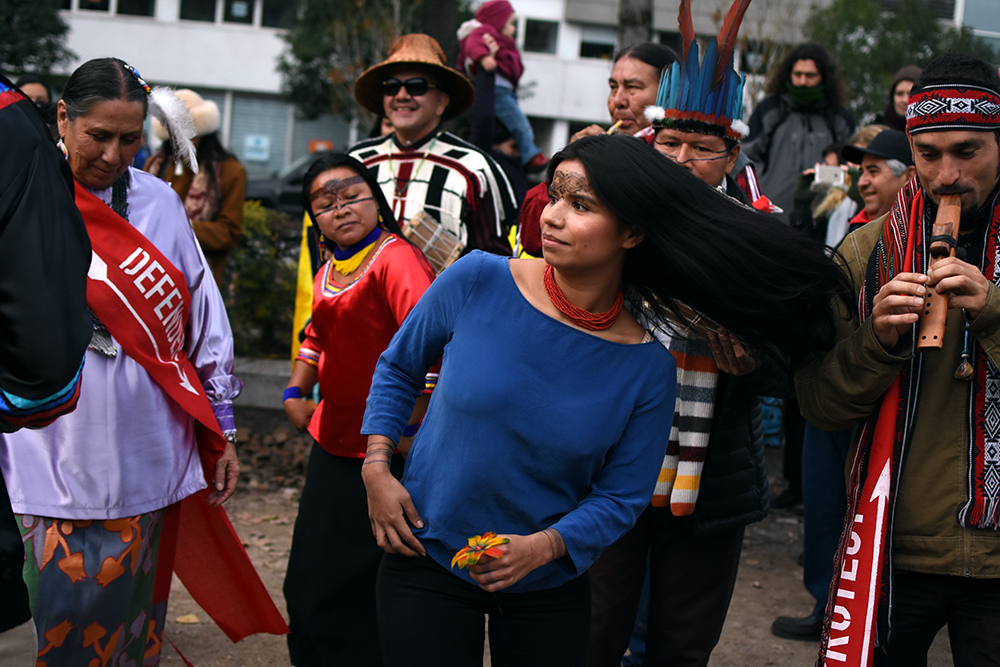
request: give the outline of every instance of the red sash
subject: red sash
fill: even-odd
[[[208,484],[214,479],[214,465],[227,445],[197,374],[184,349],[184,334],[190,310],[190,296],[182,274],[152,243],[104,203],[76,182],[76,203],[85,221],[94,254],[88,276],[87,303],[128,355],[140,364],[167,394],[196,420],[195,432]],[[171,575],[175,571],[196,601],[234,642],[254,633],[286,634],[288,629],[248,557],[223,508],[207,505],[207,491],[201,491],[168,508],[162,537],[153,602],[167,599]]]
[[[93,251],[87,286],[87,303],[129,356],[140,364],[166,393],[197,421],[196,434],[207,478],[214,479],[214,466],[226,443],[195,369],[184,351],[184,334],[190,310],[190,296],[183,275],[152,243],[105,204],[76,182],[76,203],[85,221]]]
[[[901,400],[906,394],[904,372],[896,376],[882,397],[877,413],[863,427],[851,471],[847,516],[835,562],[838,568],[833,577],[825,616],[817,667],[870,667],[873,663],[875,646],[878,641],[884,642],[890,580],[887,553],[890,547],[891,511],[900,468],[897,449]],[[878,284],[883,285],[897,273],[914,271],[914,244],[919,236],[922,207],[919,201],[908,208],[907,198],[916,185],[915,179],[899,193],[896,203],[885,223],[882,235],[888,245],[894,236],[896,241],[888,251],[895,261],[887,262]],[[863,322],[870,315],[862,291],[860,309]],[[876,287],[865,284],[865,291],[877,293]],[[905,233],[905,252],[899,247]]]

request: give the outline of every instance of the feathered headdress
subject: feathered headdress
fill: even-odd
[[[664,69],[659,86],[656,105],[645,108],[645,115],[656,129],[667,127],[707,134],[715,134],[738,142],[749,130],[742,118],[744,77],[733,70],[734,49],[740,24],[751,0],[735,0],[724,20],[717,39],[708,43],[703,60],[699,60],[699,46],[695,39],[691,14],[691,0],[681,0],[678,20],[682,39],[684,61],[674,63]]]
[[[191,113],[183,101],[169,87],[157,86],[148,93],[149,111],[159,122],[162,126],[168,129],[175,159],[179,162],[181,158],[185,160],[193,173],[198,174],[198,165],[196,153],[192,140],[197,134],[194,120]]]

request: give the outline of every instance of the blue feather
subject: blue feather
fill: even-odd
[[[667,103],[663,108],[673,108],[679,102],[680,86],[682,78],[680,65],[675,62],[670,67],[671,75]]]

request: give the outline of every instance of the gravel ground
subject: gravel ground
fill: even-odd
[[[779,615],[804,616],[815,604],[802,585],[802,569],[796,562],[802,550],[802,518],[791,511],[773,511],[767,519],[747,529],[736,588],[721,640],[713,654],[709,667],[809,667],[815,663],[818,643],[783,640],[770,634],[770,624]],[[307,441],[291,432],[280,411],[244,410],[238,413],[238,423],[245,425],[241,454],[244,470],[239,491],[227,505],[227,511],[263,581],[281,612],[286,613],[281,587],[285,572],[307,450]],[[269,666],[288,666],[288,660],[284,637],[255,635],[233,645],[193,601],[175,577],[167,616],[166,635],[196,667]],[[953,665],[946,631],[942,631],[931,648],[928,667],[944,667]],[[782,489],[779,448],[767,451],[774,495]],[[183,661],[166,641],[161,664],[165,667],[182,667]],[[176,619],[193,614],[197,623],[182,623]]]

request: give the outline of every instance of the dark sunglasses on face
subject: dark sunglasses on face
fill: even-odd
[[[420,77],[416,77],[408,79],[404,82],[396,78],[388,78],[381,83],[383,95],[394,96],[399,92],[402,87],[405,87],[407,94],[413,97],[424,95],[431,88],[437,88],[437,86],[427,81],[427,79]]]

